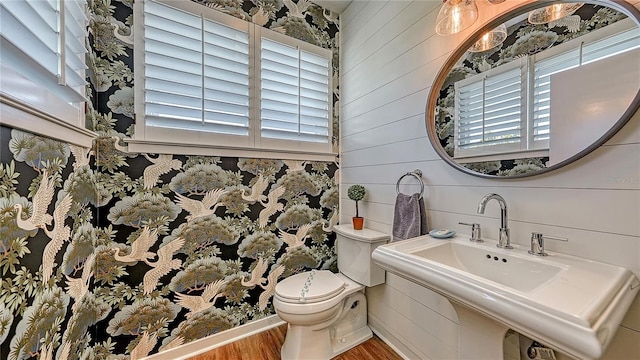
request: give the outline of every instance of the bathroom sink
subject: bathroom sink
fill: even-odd
[[[496,248],[496,242],[473,243],[463,234],[456,238],[443,240],[425,236],[380,246],[372,254],[374,261],[384,269],[425,286],[452,300],[454,304],[461,304],[547,345],[580,359],[592,359],[599,358],[610,341],[640,288],[640,282],[630,270],[621,267],[581,258],[555,253],[545,257],[538,257],[528,254],[525,249],[516,245],[510,250]]]
[[[524,258],[501,254],[489,249],[468,244],[451,241],[442,243],[412,252],[413,255],[454,268],[480,278],[523,292],[528,292],[549,281],[560,273],[565,267]]]

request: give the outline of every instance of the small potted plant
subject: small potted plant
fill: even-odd
[[[352,218],[354,230],[362,230],[363,228],[364,218],[359,216],[358,202],[363,199],[366,193],[364,186],[358,184],[354,184],[349,187],[347,193],[349,199],[355,201],[356,207],[356,215]]]

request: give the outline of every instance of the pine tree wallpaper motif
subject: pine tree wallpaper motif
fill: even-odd
[[[133,127],[133,74],[132,1],[89,0],[91,16],[89,65],[92,97],[86,123],[99,135],[91,150],[7,127],[0,127],[0,268],[3,274],[0,289],[0,359],[136,359],[274,314],[271,300],[275,284],[288,276],[309,269],[336,269],[333,224],[338,212],[337,163],[246,158],[126,153],[118,140],[131,135]],[[304,0],[295,3],[287,0],[233,1],[220,0],[195,2],[332,50],[334,54],[334,79],[338,75],[337,15]],[[337,148],[337,116],[334,116],[334,144]],[[338,88],[334,86],[334,109],[338,108]]]

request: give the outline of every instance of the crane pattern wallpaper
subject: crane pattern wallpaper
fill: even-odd
[[[0,127],[0,267],[3,277],[0,286],[0,359],[137,359],[274,314],[271,302],[277,282],[293,274],[310,269],[337,269],[332,228],[338,218],[338,163],[250,158],[129,153],[120,139],[132,135],[134,121],[133,106],[133,5],[131,0],[90,0],[88,72],[90,79],[87,126],[99,135],[90,149],[6,127]],[[338,15],[304,0],[197,0],[203,5],[334,51],[334,109],[338,109]],[[337,115],[334,115],[333,146],[337,149]]]

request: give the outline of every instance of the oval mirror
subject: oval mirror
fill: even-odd
[[[600,1],[577,3],[537,1],[522,6],[489,22],[454,51],[436,77],[428,99],[426,120],[429,139],[438,153],[447,163],[464,172],[481,177],[517,178],[545,173],[575,161],[601,145],[617,132],[633,115],[640,105],[640,12],[627,2]]]

